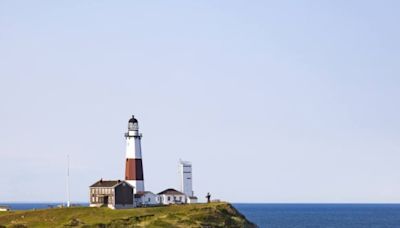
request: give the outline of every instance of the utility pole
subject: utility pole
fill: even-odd
[[[70,207],[70,196],[69,181],[69,171],[70,173],[69,168],[70,170],[69,165],[70,161],[69,154],[67,156],[67,207]]]

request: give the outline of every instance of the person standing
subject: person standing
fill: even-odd
[[[207,203],[210,203],[211,196],[209,192],[208,192],[206,196],[207,200]]]

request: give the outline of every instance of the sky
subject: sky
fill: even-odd
[[[125,134],[131,114],[138,118],[142,136],[142,150],[146,190],[157,193],[167,188],[179,188],[178,164],[179,158],[193,163],[193,189],[202,202],[209,191],[213,198],[233,202],[266,203],[400,203],[400,58],[399,1],[340,0],[336,1],[297,0],[269,1],[206,0],[202,1],[70,1],[27,1],[0,0],[0,202],[58,202],[66,200],[67,155],[70,155],[70,181],[72,202],[88,202],[88,186],[100,179],[124,179],[125,158]]]

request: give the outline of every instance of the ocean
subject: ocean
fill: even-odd
[[[400,204],[248,204],[234,203],[233,206],[241,212],[248,219],[262,228],[400,228]],[[20,210],[41,209],[55,207],[63,203],[0,203],[0,205],[6,205],[10,206],[12,210]],[[79,205],[88,206],[88,203],[78,203]]]
[[[400,228],[400,204],[233,204],[235,208],[239,210],[248,219],[262,228],[350,228]]]
[[[60,205],[65,205],[65,201],[64,203],[60,202],[61,203],[50,202],[52,203],[0,203],[0,205],[5,205],[9,207],[10,207],[11,210],[26,210],[41,209],[54,208],[59,206]],[[72,205],[89,206],[89,204],[87,203],[75,203]]]

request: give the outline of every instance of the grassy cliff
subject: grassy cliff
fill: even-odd
[[[0,227],[97,227],[256,227],[228,203],[212,203],[210,204],[174,205],[162,207],[141,208],[118,210],[113,210],[106,208],[91,208],[87,207],[65,208],[61,208],[40,210],[20,211],[4,212],[0,213]]]

